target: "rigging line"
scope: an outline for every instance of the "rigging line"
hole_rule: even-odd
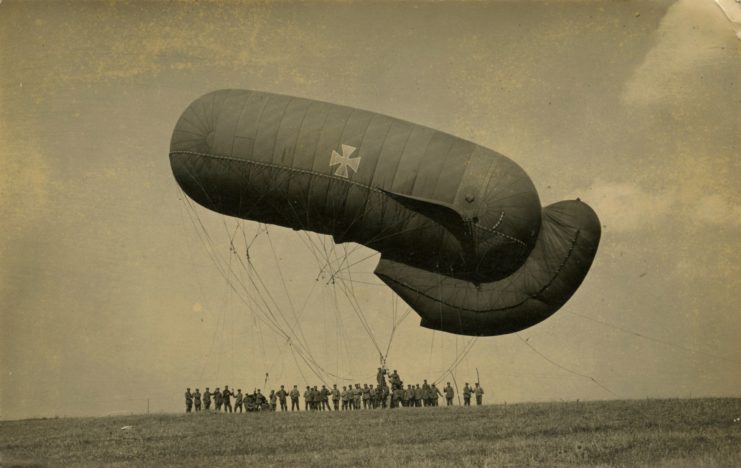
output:
[[[303,339],[306,348],[309,349],[308,342],[305,336],[295,307],[288,287],[281,269],[279,260],[273,244],[271,236],[268,233],[267,237],[279,275],[282,284],[293,316],[302,339]]]
[[[641,338],[675,348],[686,352],[700,354],[710,357],[723,360],[735,364],[741,364],[741,361],[734,360],[727,357],[699,350],[686,347],[667,341],[642,334],[628,329],[581,314],[569,310],[565,310],[567,313],[601,324],[601,325],[616,329],[624,333],[637,336]]]
[[[234,285],[229,275],[224,271],[224,267],[221,263],[219,258],[216,254],[214,244],[198,215],[191,203],[186,200],[190,210],[188,214],[194,226],[199,239],[202,243],[206,251],[212,262],[229,286],[237,295],[244,304],[249,308],[252,307],[239,292]],[[268,316],[265,316],[266,323],[274,329],[277,333],[287,336],[280,328],[278,323],[271,323]],[[244,285],[240,281],[240,285],[250,299],[260,311],[259,304],[251,295]],[[193,217],[197,220],[201,229],[199,230]]]
[[[361,322],[361,324],[370,338],[379,354],[383,354],[373,332],[364,315],[355,295],[348,288],[344,280],[340,280],[339,285],[341,286],[340,290],[345,294],[353,310],[356,314]]]
[[[473,337],[468,343],[464,345],[464,349],[461,353],[457,353],[456,357],[452,364],[443,372],[439,378],[434,381],[436,384],[441,382],[446,374],[451,373],[455,370],[462,360],[470,351],[473,347],[479,337]]]
[[[577,372],[571,369],[567,368],[556,362],[552,360],[532,346],[529,342],[521,337],[519,333],[515,333],[519,340],[532,350],[534,352],[553,365],[572,374],[588,379],[612,395],[617,396],[613,392],[591,376]]]

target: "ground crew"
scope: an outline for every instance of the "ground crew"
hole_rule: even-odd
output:
[[[223,398],[224,412],[229,412],[229,413],[233,412],[232,405],[231,407],[230,397],[235,395],[228,389],[228,386],[224,386],[226,387],[222,393]]]
[[[341,393],[338,389],[336,384],[334,384],[332,390],[331,390],[333,406],[334,406],[334,411],[339,411],[339,402],[341,397]]]
[[[277,394],[280,404],[281,411],[287,411],[287,407],[286,398],[288,394],[285,390],[283,385],[281,385],[279,390]]]
[[[215,410],[216,412],[220,412],[222,407],[223,399],[222,394],[219,388],[217,387],[214,392],[214,396]]]
[[[343,385],[343,389],[341,393],[342,409],[344,411],[349,409],[348,406],[348,394],[347,387]]]
[[[413,403],[414,397],[414,391],[411,385],[412,384],[409,384],[404,392],[403,403],[405,407],[414,406],[414,401]]]
[[[472,390],[468,383],[469,382],[466,382],[463,390],[464,402],[464,406],[470,406],[470,402]]]
[[[392,391],[391,400],[391,408],[398,408],[399,406],[403,401],[403,397],[404,391],[396,385]]]
[[[447,406],[452,406],[453,404],[453,398],[455,393],[452,386],[451,385],[448,381],[447,385],[444,390],[445,391],[446,403]]]
[[[362,390],[362,401],[363,409],[368,409],[370,406],[370,390],[368,386],[368,384],[364,384],[364,386]]]
[[[297,387],[297,385],[294,385],[292,391],[291,389],[290,395],[292,403],[292,406],[291,411],[298,410],[300,411],[299,401],[300,393]]]
[[[277,401],[277,396],[275,391],[271,389],[269,396],[270,404],[270,408],[272,412],[276,411]]]
[[[193,398],[189,388],[187,388],[185,394],[186,413],[190,413],[192,408],[193,402]]]
[[[243,395],[240,388],[238,391],[236,395],[233,396],[235,396],[235,400],[234,411],[236,414],[237,410],[241,413],[243,410]]]
[[[422,386],[422,394],[423,406],[427,407],[432,405],[432,395],[430,391],[430,387],[426,379],[425,379]]]
[[[201,411],[201,395],[198,388],[197,387],[194,394],[193,394],[195,409],[196,413]]]
[[[329,396],[330,392],[326,387],[325,385],[322,385],[322,388],[320,392],[322,410],[332,411],[331,410],[331,408],[329,404]]]
[[[310,390],[311,390],[309,386],[307,386],[303,396],[304,396],[305,404],[305,411],[308,411],[310,407],[311,400],[310,399]]]
[[[416,384],[416,386],[414,389],[414,406],[417,407],[421,407],[422,405],[423,392],[422,389],[419,384]]]
[[[385,377],[386,373],[386,369],[384,368],[378,368],[377,377],[377,383],[379,387],[383,387],[386,386]]]
[[[355,384],[355,389],[353,390],[354,404],[354,409],[359,410],[360,408],[362,396],[362,389],[360,388],[360,384]]]
[[[210,410],[211,400],[211,394],[208,387],[207,386],[203,395],[203,401],[206,412]]]
[[[478,382],[475,385],[474,394],[475,392],[477,406],[481,405],[482,403],[482,399],[484,392],[483,388],[480,386]]]
[[[432,395],[432,406],[436,407],[439,406],[439,399],[442,395],[441,393],[434,383],[433,383],[430,388],[430,392]]]

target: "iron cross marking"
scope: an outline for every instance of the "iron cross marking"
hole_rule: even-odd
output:
[[[352,169],[355,174],[357,172],[361,157],[349,158],[357,148],[343,144],[341,145],[342,151],[341,155],[334,150],[332,152],[329,166],[339,165],[334,174],[344,178],[349,178],[348,167]]]

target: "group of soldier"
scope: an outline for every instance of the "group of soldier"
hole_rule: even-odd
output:
[[[331,411],[406,407],[439,406],[439,399],[444,396],[447,406],[452,406],[455,392],[449,381],[442,391],[434,384],[429,385],[425,379],[423,384],[409,384],[405,387],[396,370],[389,375],[390,387],[386,383],[386,369],[378,368],[377,385],[359,384],[344,386],[340,389],[335,383],[330,390],[323,384],[320,389],[316,386],[307,386],[303,393],[305,411]],[[186,412],[211,411],[211,404],[216,412],[230,412],[276,411],[280,404],[280,411],[288,411],[288,398],[291,402],[291,411],[300,411],[299,399],[301,394],[296,384],[289,392],[282,384],[278,391],[273,390],[266,396],[258,389],[244,395],[240,388],[235,392],[226,385],[223,390],[216,387],[212,393],[207,386],[202,394],[197,387],[192,393],[189,387],[185,393]],[[473,388],[466,382],[463,390],[464,406],[470,406],[473,395],[477,405],[482,405],[484,389],[477,382]],[[232,397],[235,403],[232,407]]]

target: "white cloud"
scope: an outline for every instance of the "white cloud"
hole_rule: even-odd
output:
[[[649,226],[664,219],[671,214],[673,208],[677,202],[676,194],[672,191],[653,191],[647,190],[634,183],[596,180],[588,189],[580,192],[581,199],[594,208],[603,224],[613,231],[624,232],[635,231]]]
[[[705,88],[713,85],[713,64],[725,63],[730,53],[735,55],[735,45],[737,41],[733,26],[713,1],[680,0],[671,6],[663,18],[655,35],[656,43],[625,85],[622,100],[628,104],[645,105],[660,102],[680,102],[686,99],[691,99]]]

